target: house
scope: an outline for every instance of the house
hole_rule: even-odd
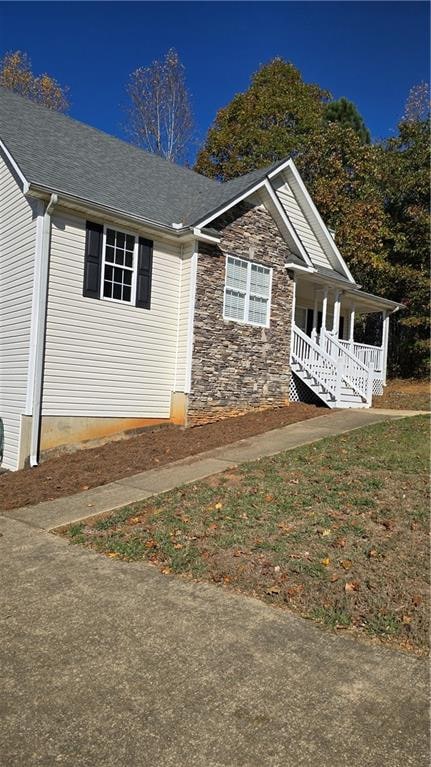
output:
[[[12,470],[38,462],[41,451],[150,425],[169,423],[193,425],[254,409],[312,397],[329,407],[369,407],[372,393],[381,393],[385,382],[389,317],[400,305],[366,293],[357,285],[308,193],[291,158],[225,183],[213,181],[9,92],[0,89],[0,411],[2,466]],[[381,312],[383,341],[379,347],[357,343],[354,338],[355,313]]]

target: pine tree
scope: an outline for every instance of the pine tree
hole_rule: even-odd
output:
[[[339,99],[331,102],[326,107],[324,113],[324,118],[327,123],[339,123],[346,127],[352,128],[363,144],[370,144],[370,134],[365,124],[363,119],[354,103],[343,97]]]

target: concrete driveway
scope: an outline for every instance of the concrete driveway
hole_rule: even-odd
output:
[[[0,763],[6,767],[66,765],[73,767],[149,766],[168,767],[299,767],[304,764],[322,767],[400,767],[428,765],[426,664],[416,658],[326,633],[297,617],[216,587],[164,576],[148,565],[122,563],[68,544],[65,540],[4,516],[0,521],[1,634],[0,651],[2,668]]]

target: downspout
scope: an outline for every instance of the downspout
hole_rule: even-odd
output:
[[[30,467],[38,466],[42,408],[42,389],[44,368],[45,342],[47,311],[49,264],[51,229],[51,215],[58,201],[58,196],[52,193],[43,217],[40,251],[40,266],[38,291],[39,310],[35,335],[35,355],[32,406],[32,413],[30,447]]]

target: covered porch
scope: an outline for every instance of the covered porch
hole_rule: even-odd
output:
[[[299,271],[295,272],[294,311],[291,350],[291,367],[296,376],[330,407],[370,407],[372,395],[382,395],[386,380],[390,314],[399,309],[400,305],[360,290],[359,286],[342,277]],[[379,345],[371,344],[355,338],[356,321],[362,316],[377,313],[381,317]]]

